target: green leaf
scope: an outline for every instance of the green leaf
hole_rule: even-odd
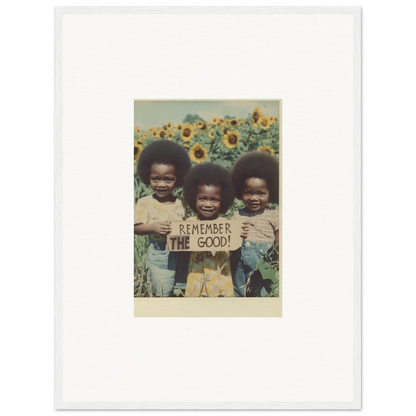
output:
[[[183,293],[181,289],[177,288],[176,287],[173,291],[173,294],[178,297],[182,297],[183,295]]]

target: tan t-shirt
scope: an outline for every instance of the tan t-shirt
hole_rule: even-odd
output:
[[[161,203],[155,199],[152,195],[139,199],[135,207],[134,214],[134,224],[149,224],[161,221],[183,221],[186,217],[186,211],[182,201],[178,197],[174,203]],[[149,238],[160,241],[166,241],[166,237],[156,233],[149,234]]]

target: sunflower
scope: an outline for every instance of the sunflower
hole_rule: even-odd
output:
[[[144,148],[136,143],[138,142],[135,142],[134,147],[134,162],[135,164],[140,154],[143,149]]]
[[[152,130],[151,134],[152,132],[152,137],[156,138],[159,137],[159,134],[157,130]]]
[[[271,125],[272,124],[275,122],[275,117],[271,116],[269,117],[268,117]]]
[[[180,131],[182,130],[182,124],[177,124],[176,127],[177,130]]]
[[[208,135],[211,140],[215,138],[215,135],[214,130],[211,130],[208,134]]]
[[[162,138],[166,138],[168,133],[167,132],[166,130],[162,129],[159,133],[159,137]]]
[[[191,146],[187,143],[184,143],[184,147],[188,148]]]
[[[269,146],[261,146],[256,150],[262,152],[266,152],[272,155],[276,154],[275,153],[273,149]]]
[[[238,131],[234,130],[229,130],[231,131],[227,131],[224,135],[224,145],[229,149],[231,149],[235,147],[239,144],[240,134]]]
[[[219,119],[215,117],[212,119],[212,124],[217,125]]]
[[[182,133],[181,137],[184,142],[190,142],[195,133],[194,128],[191,124],[187,123],[182,126]]]
[[[265,130],[269,129],[271,123],[270,122],[270,117],[264,116],[265,117],[261,117],[258,123],[261,128],[261,129]]]
[[[137,127],[135,127],[135,133],[139,134],[140,133],[140,129]]]
[[[232,119],[228,120],[229,125],[234,128],[238,126],[239,124],[239,122],[235,119]]]
[[[262,112],[258,106],[257,108],[255,108],[251,116],[252,121],[254,125],[258,125],[257,124],[262,114]]]
[[[152,134],[153,130],[155,130],[155,128],[154,127],[150,127],[149,130]]]
[[[143,140],[146,140],[149,136],[147,132],[144,132],[142,136]]]
[[[207,130],[209,126],[208,123],[204,122],[201,122],[201,126],[200,124],[199,129],[202,132],[208,131]]]
[[[172,129],[173,126],[171,122],[167,123],[167,125],[168,129]]]
[[[167,138],[168,140],[172,140],[174,136],[174,133],[171,131],[170,130],[167,134]]]
[[[207,150],[201,145],[201,144],[197,143],[191,147],[190,150],[190,156],[191,160],[197,163],[200,163],[204,161],[208,154]]]

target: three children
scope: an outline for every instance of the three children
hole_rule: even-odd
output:
[[[138,235],[149,235],[149,246],[147,254],[147,274],[154,296],[170,296],[173,290],[178,265],[179,253],[166,251],[166,236],[171,230],[170,221],[181,221],[186,219],[186,210],[182,201],[172,195],[174,188],[183,186],[183,195],[187,204],[196,215],[186,221],[207,221],[220,219],[219,215],[224,214],[232,206],[235,196],[244,202],[245,208],[234,213],[231,219],[244,219],[242,231],[243,243],[241,249],[231,254],[236,265],[233,277],[231,269],[230,256],[227,251],[210,252],[190,252],[185,294],[188,297],[216,297],[245,296],[250,275],[255,270],[257,261],[264,256],[270,247],[277,247],[279,240],[279,220],[278,211],[267,206],[269,202],[278,203],[279,192],[278,167],[278,160],[266,152],[250,152],[240,157],[235,164],[231,173],[220,165],[208,162],[197,165],[190,169],[191,164],[188,155],[181,146],[166,140],[158,140],[146,146],[139,157],[137,172],[143,182],[150,185],[154,193],[150,196],[139,199],[135,208],[134,232]],[[268,291],[263,288],[261,295],[266,295]]]

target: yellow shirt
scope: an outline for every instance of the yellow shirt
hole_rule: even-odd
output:
[[[174,203],[162,203],[158,201],[151,195],[139,199],[135,207],[134,214],[134,224],[149,224],[161,221],[183,221],[186,217],[186,211],[182,201],[178,197]],[[149,234],[149,238],[160,241],[166,241],[166,237],[156,233]]]
[[[205,252],[191,252],[189,263],[189,270],[185,294],[186,297],[233,297],[234,295],[229,254],[227,251],[219,251],[214,254],[209,251]],[[198,217],[191,217],[186,221],[198,221]]]

